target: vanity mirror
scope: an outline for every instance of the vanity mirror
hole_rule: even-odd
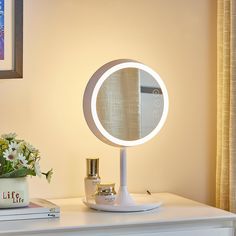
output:
[[[87,123],[92,132],[101,140],[106,143],[111,145],[120,147],[120,186],[115,205],[109,206],[101,205],[85,202],[85,204],[92,208],[109,211],[138,211],[149,210],[158,207],[161,203],[136,204],[130,195],[127,188],[126,171],[126,147],[143,144],[155,136],[163,126],[167,116],[168,110],[168,96],[166,88],[159,75],[149,67],[141,63],[131,60],[124,59],[122,60],[117,60],[107,63],[96,71],[89,81],[85,90],[83,104],[84,115]]]

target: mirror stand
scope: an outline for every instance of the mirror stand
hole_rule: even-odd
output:
[[[126,147],[121,147],[120,150],[120,185],[118,193],[116,200],[116,205],[117,211],[124,212],[130,212],[145,211],[154,209],[160,206],[161,204],[160,202],[156,203],[152,203],[145,201],[145,203],[136,203],[128,191],[127,182],[127,162]]]
[[[135,205],[135,203],[128,191],[127,184],[127,165],[126,152],[126,148],[124,147],[123,146],[120,150],[120,185],[118,193],[116,200],[116,204],[118,205],[127,206],[131,206]]]

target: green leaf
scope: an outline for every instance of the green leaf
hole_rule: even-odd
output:
[[[21,168],[16,170],[15,170],[8,173],[6,173],[2,175],[0,175],[0,178],[11,178],[24,177],[28,175],[35,175],[33,171],[26,168]]]
[[[1,155],[0,158],[0,175],[3,173],[5,164],[5,157],[4,159]]]

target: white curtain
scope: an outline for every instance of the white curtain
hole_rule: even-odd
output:
[[[97,111],[99,119],[106,131],[115,137],[124,140],[135,140],[140,138],[140,124],[141,120],[140,113],[140,83],[138,69],[134,68],[127,68],[118,71],[112,74],[103,84],[99,92],[97,100]]]

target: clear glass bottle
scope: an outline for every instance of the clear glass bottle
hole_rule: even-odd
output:
[[[86,199],[87,201],[91,201],[94,200],[95,196],[95,193],[97,189],[97,183],[98,185],[101,181],[99,174],[99,159],[86,159],[87,173],[87,175],[84,180],[85,192]]]

